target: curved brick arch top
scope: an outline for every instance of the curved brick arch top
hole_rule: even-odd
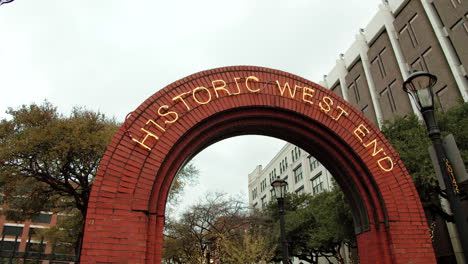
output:
[[[413,183],[397,154],[377,128],[356,109],[340,97],[312,82],[291,74],[272,69],[242,66],[220,68],[195,74],[178,81],[157,92],[136,109],[113,138],[103,158],[93,186],[86,222],[81,263],[161,263],[162,237],[166,199],[174,176],[183,164],[201,150],[220,140],[238,135],[255,134],[272,136],[294,143],[318,158],[332,173],[349,200],[353,213],[361,263],[436,263],[423,211]]]

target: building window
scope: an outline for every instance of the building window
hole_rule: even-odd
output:
[[[366,113],[368,109],[368,105],[365,105],[361,110],[361,111],[364,115]]]
[[[22,236],[23,231],[23,227],[21,226],[9,226],[5,225],[3,229],[2,235],[7,236]]]
[[[295,147],[293,148],[295,149],[291,150],[292,162],[294,162],[299,159],[299,158],[301,154],[300,148],[299,147]]]
[[[305,190],[304,191],[304,187],[302,184],[302,186],[298,188],[295,192],[296,194],[301,195],[299,194],[304,194]]]
[[[0,241],[0,247],[2,250],[11,251],[18,251],[19,245],[20,244],[19,242],[9,241]]]
[[[29,232],[28,236],[31,237],[33,237],[37,235],[37,231],[41,229],[39,228],[29,228]]]
[[[302,165],[300,165],[294,170],[294,174],[295,182],[296,183],[303,179],[302,169]]]
[[[387,72],[385,68],[385,64],[383,59],[386,52],[386,48],[384,47],[375,58],[371,61],[371,65],[375,68],[379,68],[378,69],[380,73],[380,79],[384,79],[387,75]]]
[[[311,155],[309,158],[310,170],[312,171],[320,165],[319,161],[313,157]]]
[[[35,252],[44,253],[46,245],[43,243],[38,243],[28,242],[27,244],[26,251],[29,252]]]
[[[32,220],[32,222],[37,223],[43,223],[50,224],[52,216],[52,214],[47,214],[41,213],[41,214],[37,216],[37,217]]]
[[[387,101],[390,108],[391,112],[396,112],[397,108],[396,107],[396,103],[393,95],[392,88],[395,88],[395,82],[397,81],[393,81],[389,86],[384,88],[380,94],[380,95],[382,99]]]
[[[271,189],[270,192],[271,197],[274,197],[272,198],[276,197],[274,189]]]
[[[260,186],[261,192],[264,192],[266,188],[267,185],[266,180],[265,178],[262,182],[261,180]]]
[[[351,84],[348,88],[348,90],[352,90],[354,94],[354,98],[355,102],[360,102],[360,95],[359,91],[358,84],[360,81],[360,76],[358,76]],[[350,92],[347,93],[351,94]]]
[[[264,198],[263,196],[261,200],[262,204],[262,209],[265,209],[267,205],[266,195],[265,197],[264,195]]]
[[[269,180],[271,184],[277,177],[276,168],[274,168],[269,174]]]
[[[287,157],[285,157],[280,163],[280,175],[287,170],[288,165],[287,162]]]
[[[253,200],[256,199],[257,195],[257,188],[255,187],[252,191],[252,198]]]
[[[284,179],[288,184],[286,186],[286,193],[289,192],[289,186],[288,177],[287,175]]]
[[[314,195],[319,193],[323,191],[323,179],[321,171],[320,173],[315,176],[315,177],[311,179],[312,185],[312,194]]]

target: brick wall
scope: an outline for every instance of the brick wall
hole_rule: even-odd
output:
[[[132,113],[113,139],[104,156],[92,190],[86,222],[82,259],[82,263],[161,263],[162,237],[166,199],[172,181],[179,168],[187,160],[212,143],[233,136],[251,134],[269,135],[289,141],[315,156],[320,157],[324,164],[336,178],[350,201],[354,216],[361,263],[435,263],[427,226],[418,195],[410,177],[396,153],[377,128],[358,110],[335,94],[305,79],[283,72],[266,68],[242,66],[221,68],[197,73],[176,82],[159,91],[149,98]]]

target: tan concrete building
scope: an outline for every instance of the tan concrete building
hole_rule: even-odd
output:
[[[305,193],[317,194],[325,190],[330,190],[332,187],[332,176],[318,160],[298,147],[291,144],[287,143],[264,168],[259,164],[249,175],[249,204],[252,209],[263,209],[268,202],[275,199],[271,184],[275,179],[280,178],[288,182],[288,192],[300,194]]]

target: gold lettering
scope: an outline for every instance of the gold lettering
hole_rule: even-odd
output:
[[[303,87],[303,101],[310,104],[314,104],[313,103],[311,100],[307,99],[306,98],[306,97],[313,98],[314,96],[315,90],[307,87]]]
[[[288,82],[287,81],[283,87],[282,88],[278,80],[276,82],[278,86],[278,88],[280,92],[281,96],[283,96],[286,89],[287,88],[291,97],[291,98],[295,98],[295,95],[297,87],[300,87],[296,85],[294,86],[294,90],[291,90],[291,89]]]
[[[147,124],[151,123],[164,132],[165,132],[165,129],[155,122],[153,120],[149,119],[146,123]]]
[[[186,92],[184,93],[183,93],[173,98],[172,97],[172,101],[176,101],[176,100],[180,99],[186,107],[188,111],[189,109],[190,111],[190,108],[188,104],[187,104],[183,98],[184,95],[189,93],[191,92]]]
[[[148,131],[143,128],[140,129],[147,133],[143,140],[141,142],[133,138],[131,139],[136,142],[145,148],[149,150],[151,150],[151,148],[146,145],[145,146],[145,141],[147,140],[149,136],[154,137],[157,141],[159,138],[157,136],[152,133]]]
[[[354,131],[354,135],[361,141],[359,142],[363,142],[361,135],[362,136],[367,136],[365,135],[369,134],[369,130],[362,124],[360,124]],[[359,132],[360,135],[359,136],[357,132]]]
[[[382,170],[387,172],[392,170],[394,166],[394,164],[391,158],[387,156],[383,158],[382,158],[377,161],[378,165]],[[382,162],[386,160],[387,162],[388,167],[383,166],[382,163]]]
[[[142,141],[139,141],[133,138],[131,139],[136,142],[145,148],[149,150],[151,150],[151,148],[145,144],[146,140],[150,137],[152,137],[156,139],[156,140],[160,140],[158,139],[160,138],[153,133],[149,131],[144,128],[142,128],[140,129],[146,133],[146,134]],[[165,131],[164,128],[163,128],[153,121],[154,120],[149,119],[146,123],[147,124],[151,123],[153,124],[164,132]]]
[[[333,100],[330,98],[326,96],[325,95],[322,99],[322,102],[321,102],[319,102],[319,106],[321,110],[322,111],[326,113],[328,113],[331,109],[331,105],[333,105]],[[323,106],[322,103],[323,102],[324,103],[326,104],[326,107]],[[329,102],[326,102],[327,101]]]
[[[376,152],[377,148],[377,139],[375,139],[370,142],[366,144],[364,142],[364,145],[366,148],[373,144],[374,146],[373,152],[372,154],[373,158],[375,156],[382,151],[383,151],[383,148],[381,148],[377,151]],[[386,154],[385,152],[382,154]]]
[[[335,118],[333,119],[337,121],[338,121],[344,113],[344,116],[348,116],[348,114],[341,106],[337,106],[337,108],[341,110],[340,114]]]
[[[179,116],[178,116],[177,112],[171,111],[164,113],[160,112],[164,109],[168,109],[170,107],[166,105],[162,105],[158,110],[158,112],[159,116],[164,117],[171,115],[173,115],[173,119],[171,120],[165,120],[164,123],[167,124],[173,123],[177,121]]]
[[[460,192],[457,180],[454,174],[454,172],[451,164],[449,160],[447,159],[446,158],[445,165],[452,179],[452,184],[455,192],[458,193]]]
[[[247,89],[251,92],[259,92],[260,90],[260,88],[255,90],[252,90],[249,86],[248,84],[249,80],[249,79],[253,79],[254,81],[259,82],[259,79],[257,77],[253,76],[250,76],[246,78],[245,85]]]
[[[239,77],[235,77],[234,80],[236,84],[237,90],[237,92],[232,95],[237,95],[241,93],[240,87],[238,81],[238,80],[242,78]]]
[[[211,100],[211,94],[209,90],[206,88],[201,86],[199,87],[195,87],[197,88],[193,89],[193,98],[197,103],[202,104],[208,104]],[[208,100],[204,102],[197,100],[199,99],[195,96],[197,92],[198,91],[200,90],[203,90],[207,92],[208,96]]]
[[[219,98],[218,90],[223,90],[230,96],[231,94],[229,90],[227,89],[226,88],[226,82],[223,80],[213,80],[212,83],[213,88],[215,92],[217,98]],[[221,86],[216,86],[215,82],[221,83]]]

